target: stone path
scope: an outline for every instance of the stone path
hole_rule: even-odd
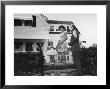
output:
[[[65,69],[61,70],[48,70],[44,71],[44,75],[47,76],[73,76],[76,70],[77,69]]]

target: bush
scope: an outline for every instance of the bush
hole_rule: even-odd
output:
[[[82,65],[82,69],[86,69],[83,71],[87,74],[93,75],[97,75],[97,47],[96,46],[94,47],[95,46],[87,48],[82,48],[80,52],[80,57]]]
[[[20,75],[21,73],[21,76],[23,72],[24,74],[27,72],[39,72],[38,65],[38,60],[40,56],[38,53],[32,53],[26,52],[28,53],[15,53],[14,56],[14,71],[15,75]]]

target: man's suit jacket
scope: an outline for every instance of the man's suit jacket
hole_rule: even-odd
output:
[[[77,37],[75,39],[74,35],[72,35],[70,40],[71,46],[71,51],[79,51],[80,50],[79,39],[79,34],[77,32]]]

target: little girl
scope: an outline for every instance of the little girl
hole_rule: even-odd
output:
[[[50,40],[48,48],[47,55],[50,56],[50,62],[48,63],[54,64],[55,62],[55,58],[54,60],[56,53],[55,49],[54,51],[53,42],[51,41]]]

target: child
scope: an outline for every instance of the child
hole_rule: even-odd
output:
[[[51,42],[50,40],[48,48],[47,55],[50,56],[50,62],[48,63],[54,64],[55,63],[55,59],[56,51],[54,49],[52,40]]]

